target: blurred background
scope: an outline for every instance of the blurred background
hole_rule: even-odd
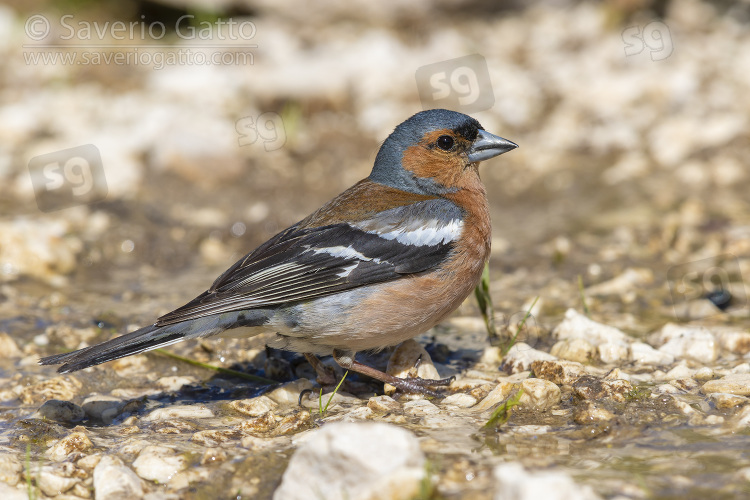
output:
[[[379,146],[396,125],[422,109],[444,107],[471,114],[489,131],[518,143],[521,148],[480,166],[492,209],[493,233],[490,288],[499,319],[512,317],[540,296],[533,312],[541,342],[570,306],[581,310],[584,295],[591,317],[640,338],[669,321],[749,325],[744,276],[750,275],[750,98],[750,1],[626,0],[608,2],[443,0],[420,2],[350,0],[319,3],[260,0],[32,1],[0,3],[0,330],[4,349],[19,356],[0,360],[0,379],[42,374],[36,363],[39,355],[72,349],[146,323],[200,294],[228,265],[369,173]],[[447,325],[461,333],[473,333],[473,348],[481,350],[488,339],[472,297]],[[227,347],[190,353],[218,363],[243,358],[241,352]]]
[[[665,320],[714,317],[724,309],[735,316],[748,317],[742,275],[750,272],[750,217],[747,168],[750,73],[750,2],[725,2],[624,0],[612,2],[486,2],[454,0],[410,4],[364,1],[282,5],[267,0],[163,2],[10,2],[0,7],[0,328],[27,343],[51,324],[126,326],[145,323],[196,296],[229,264],[368,174],[380,143],[397,124],[422,108],[445,107],[474,115],[487,130],[517,142],[521,148],[480,167],[491,205],[494,231],[490,286],[499,316],[523,311],[535,295],[542,297],[534,312],[538,324],[554,324],[566,308],[580,305],[579,279],[590,297],[590,310],[631,333],[644,333]],[[467,301],[462,314],[476,315],[473,301]]]

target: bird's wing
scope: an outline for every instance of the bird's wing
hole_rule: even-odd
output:
[[[393,280],[436,267],[447,259],[463,229],[462,210],[446,199],[429,199],[379,212],[355,222],[341,222],[312,227],[307,226],[304,221],[281,232],[236,263],[218,278],[209,290],[185,305],[159,318],[155,326],[161,326],[220,313],[303,301],[371,284]]]

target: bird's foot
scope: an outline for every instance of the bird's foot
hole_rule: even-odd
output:
[[[329,386],[337,384],[337,379],[333,368],[324,364],[314,354],[305,353],[304,356],[316,372],[317,378],[317,382],[322,386]]]

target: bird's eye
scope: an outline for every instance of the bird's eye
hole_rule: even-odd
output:
[[[437,140],[437,146],[441,149],[445,151],[449,151],[453,148],[454,144],[454,140],[451,136],[446,135],[440,136]]]

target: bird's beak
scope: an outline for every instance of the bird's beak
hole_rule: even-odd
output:
[[[519,146],[513,142],[480,129],[477,136],[468,152],[468,158],[471,163],[477,162],[489,159],[515,149]]]

